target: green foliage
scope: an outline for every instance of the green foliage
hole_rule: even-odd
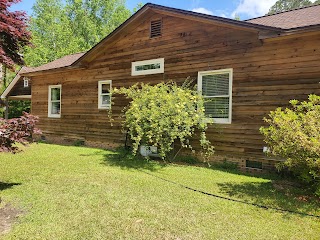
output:
[[[264,119],[269,126],[260,128],[261,133],[265,136],[265,142],[270,146],[270,150],[273,155],[286,159],[286,160],[283,164],[279,165],[279,168],[287,167],[290,170],[302,180],[305,182],[318,185],[318,193],[320,196],[320,96],[310,95],[309,97],[309,101],[300,102],[296,100],[290,100],[291,108],[284,109],[279,108],[269,114],[269,118]]]
[[[240,167],[238,167],[238,163],[233,162],[229,161],[226,159],[223,160],[223,161],[215,163],[213,163],[213,167],[220,169],[232,171],[232,170],[236,170]]]
[[[237,13],[234,18],[234,20],[242,21],[241,20],[241,19],[239,15]]]
[[[59,0],[37,0],[33,8],[33,14],[31,18],[30,27],[32,34],[32,42],[35,47],[26,47],[25,60],[29,66],[38,66],[69,54],[85,51],[89,49],[111,32],[129,17],[131,13],[125,6],[125,0],[69,0],[65,1]]]
[[[24,112],[30,113],[31,103],[31,101],[23,100],[10,100],[9,103],[9,108],[8,117],[9,119],[13,118],[17,118],[23,115],[23,111]],[[0,107],[0,118],[4,118],[5,116],[5,109],[4,107]]]
[[[268,13],[269,14],[273,14],[298,8],[309,6],[313,5],[313,3],[309,0],[278,0],[270,9]],[[314,5],[315,5],[317,4],[315,1]]]
[[[181,144],[181,148],[188,148],[192,149],[189,139],[194,135],[196,131],[200,132],[200,144],[203,150],[204,157],[209,157],[213,152],[213,148],[207,139],[205,132],[207,128],[207,122],[205,121],[204,104],[202,96],[195,90],[189,88],[189,82],[180,87],[176,83],[170,82],[168,83],[162,83],[152,86],[145,84],[141,84],[141,87],[137,84],[129,88],[114,89],[114,93],[119,94],[124,94],[127,98],[132,99],[125,112],[125,116],[124,127],[129,129],[130,135],[133,142],[133,153],[135,154],[141,144],[158,147],[160,156],[164,159],[173,148],[173,144],[176,140]]]
[[[125,1],[123,0],[67,0],[66,11],[70,27],[74,36],[76,41],[76,45],[79,46],[79,51],[88,50],[97,43],[104,37],[111,32],[116,28],[129,17],[131,13],[125,6]]]
[[[3,75],[1,80],[0,78],[0,93],[2,93],[7,87],[14,78],[15,77],[17,73],[14,71],[8,68],[4,65],[2,65],[2,71]],[[15,66],[14,66],[15,68],[17,67]]]
[[[76,146],[84,146],[85,145],[85,141],[82,139],[78,139],[74,141],[73,145]]]
[[[12,100],[10,101],[9,102],[9,108],[8,117],[9,119],[13,118],[17,118],[23,115],[23,112],[25,112],[29,113],[30,111],[31,105],[31,101],[23,100]]]
[[[16,153],[19,149],[16,144],[19,143],[25,145],[33,141],[33,136],[41,134],[41,131],[35,127],[35,126],[38,121],[38,117],[27,113],[23,113],[23,115],[18,118],[15,118],[7,120],[0,118],[0,152],[9,152]]]

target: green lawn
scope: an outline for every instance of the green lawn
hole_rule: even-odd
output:
[[[320,219],[272,210],[261,209],[250,205],[224,200],[192,191],[153,176],[153,175],[204,191],[235,199],[308,213],[320,215],[320,204],[313,201],[305,202],[297,200],[300,190],[284,191],[280,192],[274,188],[270,178],[254,177],[213,169],[188,166],[164,165],[154,162],[148,162],[133,159],[129,156],[98,149],[41,144],[35,144],[24,149],[24,152],[15,155],[0,153],[0,196],[4,202],[9,202],[25,212],[9,234],[0,236],[0,239],[146,239],[285,239],[320,239]]]

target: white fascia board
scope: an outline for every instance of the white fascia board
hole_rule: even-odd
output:
[[[5,99],[15,85],[21,77],[22,76],[18,73],[22,70],[20,70],[16,75],[14,79],[13,79],[9,85],[1,95],[1,97],[0,98]]]

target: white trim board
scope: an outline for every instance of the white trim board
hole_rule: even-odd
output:
[[[56,85],[49,85],[48,88],[48,118],[61,118],[62,104],[62,97],[61,99],[62,93],[62,85],[60,84]],[[58,114],[53,114],[51,113],[52,107],[51,102],[52,104],[51,95],[51,89],[53,89],[54,88],[59,88],[60,90],[60,113]]]
[[[207,75],[211,75],[228,73],[229,75],[229,96],[228,94],[229,100],[229,117],[227,118],[207,118],[207,120],[212,120],[215,122],[213,123],[226,124],[231,124],[232,122],[232,93],[233,87],[232,89],[233,83],[233,68],[228,68],[226,69],[215,70],[203,71],[199,71],[198,74],[198,81],[197,79],[198,91],[201,95],[202,93],[202,77]]]
[[[21,68],[18,73],[17,73],[15,77],[8,86],[3,93],[2,93],[0,98],[4,99],[4,98],[8,97],[7,96],[15,85],[19,80],[22,76],[19,74],[22,69],[23,68]]]
[[[164,58],[159,58],[157,59],[153,59],[141,61],[132,62],[132,66],[131,75],[134,76],[146,75],[153,74],[164,73]],[[160,64],[160,68],[155,69],[151,69],[138,71],[137,72],[136,67],[146,65],[151,65],[153,64]]]
[[[12,99],[31,99],[31,95],[19,95],[15,96],[10,96],[7,98]]]
[[[112,80],[100,80],[102,81],[98,81],[98,109],[111,109],[111,94],[112,84]],[[109,94],[105,94],[105,95],[109,95],[110,97],[110,105],[103,105],[102,102],[101,96],[104,95],[100,92],[102,92],[102,85],[105,84],[109,84],[110,86],[110,90]]]

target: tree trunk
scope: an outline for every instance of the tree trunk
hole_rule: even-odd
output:
[[[8,98],[6,98],[5,101],[5,119],[8,120],[9,111],[9,107]]]
[[[3,76],[2,74],[2,80],[4,88],[7,88],[7,68],[3,63],[2,68],[2,72]]]

